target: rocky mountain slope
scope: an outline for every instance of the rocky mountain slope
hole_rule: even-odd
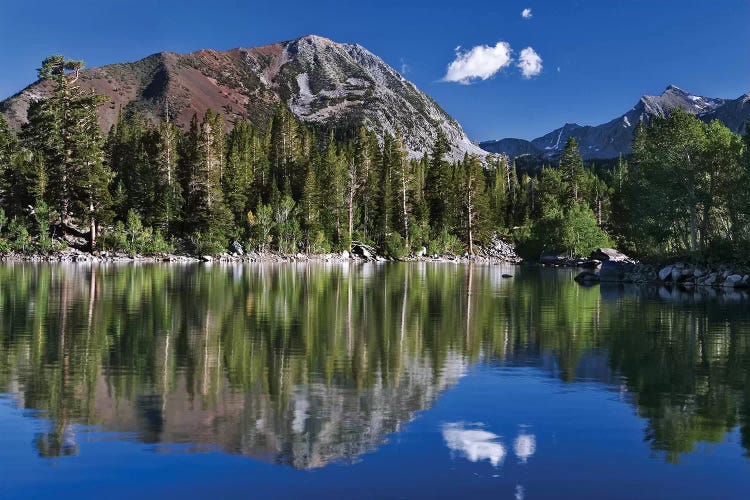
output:
[[[402,129],[407,147],[412,156],[420,156],[432,146],[439,128],[444,132],[451,146],[451,157],[460,158],[465,152],[486,155],[484,151],[470,141],[459,124],[428,96],[378,57],[359,45],[337,43],[322,37],[311,35],[297,39],[253,48],[240,48],[224,51],[203,50],[189,54],[162,52],[132,63],[114,64],[86,70],[82,74],[81,85],[111,98],[100,109],[100,123],[105,131],[111,127],[121,110],[139,110],[148,117],[164,119],[168,109],[170,118],[184,128],[194,113],[201,115],[209,108],[222,113],[228,125],[238,118],[245,118],[264,128],[274,108],[280,102],[286,104],[298,119],[325,127],[344,127],[363,123],[382,138],[385,133],[395,134],[397,128]],[[25,122],[30,101],[50,93],[46,82],[36,82],[0,104],[0,110],[16,130]]]
[[[569,123],[541,137],[528,141],[520,139],[505,139],[483,142],[479,145],[488,152],[507,154],[511,156],[533,155],[547,160],[557,158],[562,151],[568,138],[573,136],[579,144],[581,153],[584,159],[606,159],[615,158],[621,154],[626,155],[630,153],[634,129],[641,120],[648,121],[651,116],[663,116],[671,110],[679,107],[706,121],[718,119],[735,132],[744,133],[744,126],[750,118],[750,93],[733,100],[729,100],[693,95],[671,84],[660,96],[644,95],[632,108],[622,115],[606,123],[596,126],[583,126],[573,123]]]

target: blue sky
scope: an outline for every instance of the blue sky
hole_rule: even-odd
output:
[[[321,0],[247,1],[231,0],[197,1],[154,0],[114,1],[0,0],[0,99],[13,94],[35,79],[35,69],[45,56],[56,53],[85,60],[88,66],[135,60],[162,50],[185,52],[206,48],[222,49],[260,45],[313,33],[339,41],[361,44],[398,69],[460,121],[473,140],[509,137],[534,138],[567,122],[599,124],[628,110],[643,93],[659,93],[670,83],[700,95],[733,98],[750,91],[750,0],[534,0],[485,0],[343,1]],[[517,65],[523,49],[529,47],[541,58],[541,72],[525,79]],[[445,82],[448,65],[457,58],[456,47],[465,60],[449,74],[453,80],[473,74],[489,75],[499,64],[500,69],[490,77],[469,84]],[[538,60],[526,57],[528,73],[535,73]],[[527,8],[532,10],[530,18],[520,15]]]

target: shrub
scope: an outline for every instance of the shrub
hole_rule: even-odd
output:
[[[408,253],[408,248],[406,247],[406,243],[403,237],[397,232],[392,232],[387,235],[384,242],[384,251],[387,256],[394,259],[403,259]]]
[[[28,230],[15,216],[8,226],[9,239],[12,249],[19,252],[25,252],[31,245],[31,237]]]
[[[444,229],[439,233],[429,242],[428,249],[428,253],[441,255],[450,254],[458,255],[463,253],[464,247],[460,240],[454,235],[450,233],[445,229]]]

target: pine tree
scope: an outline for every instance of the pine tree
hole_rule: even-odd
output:
[[[39,151],[44,159],[46,179],[56,188],[45,191],[48,201],[57,211],[64,230],[74,217],[91,227],[90,244],[94,248],[98,229],[97,220],[106,219],[110,216],[110,200],[108,188],[113,176],[104,161],[103,143],[96,110],[103,100],[102,96],[86,92],[77,85],[83,62],[66,59],[62,56],[51,56],[44,60],[39,72],[40,79],[51,81],[53,86],[53,97],[32,102],[29,109],[29,122],[24,129],[24,140],[30,149]]]
[[[182,191],[177,174],[178,166],[178,148],[180,133],[176,126],[168,121],[159,124],[154,132],[156,136],[155,140],[156,152],[155,164],[157,173],[156,178],[154,206],[152,221],[155,227],[167,233],[176,229],[180,218],[183,201]]]
[[[563,174],[563,178],[568,185],[566,205],[571,207],[574,202],[579,201],[581,179],[583,168],[583,161],[579,151],[579,147],[577,142],[573,137],[569,137],[563,152],[560,158],[559,166]]]
[[[430,222],[435,234],[439,233],[448,226],[448,208],[446,202],[446,196],[449,186],[448,181],[450,166],[445,160],[445,156],[448,151],[447,139],[441,130],[438,130],[437,137],[432,149],[430,159],[430,166],[426,178],[426,188],[425,195],[430,215]]]
[[[235,222],[238,226],[242,224],[250,205],[250,198],[254,189],[255,157],[254,151],[255,131],[248,121],[238,121],[229,135],[227,143],[227,164],[222,186],[227,206],[233,213]]]
[[[7,177],[11,169],[11,161],[17,150],[17,141],[14,135],[11,131],[3,115],[0,113],[0,200],[8,197],[8,186]]]
[[[487,227],[487,212],[488,206],[485,177],[481,161],[474,155],[466,155],[460,166],[463,174],[462,201],[465,237],[469,255],[474,255],[474,242],[484,240]]]
[[[396,213],[398,214],[394,222],[394,226],[403,235],[407,249],[410,247],[410,238],[409,227],[412,211],[411,192],[412,188],[413,176],[411,169],[411,165],[408,159],[401,131],[398,130],[396,136],[390,145],[390,160],[391,164],[394,189],[396,197],[392,206],[397,207]]]

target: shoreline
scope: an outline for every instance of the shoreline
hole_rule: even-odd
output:
[[[131,255],[119,252],[96,252],[92,253],[71,249],[46,254],[32,254],[12,252],[0,256],[0,263],[33,263],[68,264],[72,263],[91,264],[164,264],[175,263],[196,264],[225,263],[229,264],[270,263],[325,263],[330,262],[371,263],[398,262],[470,263],[497,265],[502,264],[519,265],[524,261],[519,258],[512,259],[482,255],[463,255],[412,256],[401,259],[391,259],[380,256],[368,258],[347,252],[320,254],[283,254],[272,252],[248,252],[241,255],[226,253],[208,256],[200,256],[183,254]]]
[[[596,268],[583,270],[574,277],[575,281],[582,285],[611,284],[641,284],[683,289],[687,291],[698,289],[750,289],[750,269],[745,265],[726,263],[708,265],[694,264],[677,261],[666,264],[653,264],[627,260],[623,261],[609,261],[605,260]]]

